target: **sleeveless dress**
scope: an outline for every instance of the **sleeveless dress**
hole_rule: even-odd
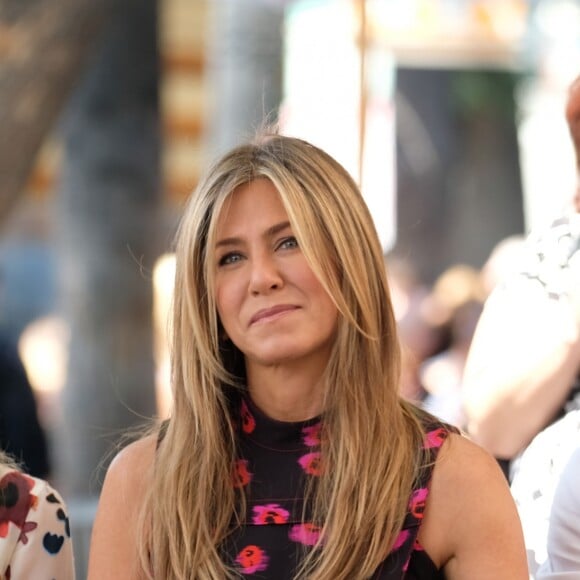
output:
[[[320,475],[320,418],[296,423],[281,422],[268,418],[246,397],[241,402],[239,429],[239,453],[234,472],[234,486],[246,488],[248,503],[244,525],[234,532],[222,549],[224,561],[236,568],[242,576],[253,579],[291,580],[306,549],[315,544],[320,532],[315,524],[302,522],[305,480]],[[432,461],[421,473],[409,498],[409,508],[403,527],[392,551],[372,576],[373,580],[434,580],[445,578],[418,542],[417,537],[429,492],[429,484],[437,453],[448,435],[455,428],[435,422],[426,426],[425,448],[429,450]]]

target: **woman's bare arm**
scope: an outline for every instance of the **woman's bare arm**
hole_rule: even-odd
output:
[[[143,576],[139,563],[138,548],[140,542],[138,526],[140,511],[150,479],[149,474],[153,464],[156,444],[154,437],[147,437],[128,446],[115,457],[108,470],[100,497],[97,513],[92,532],[89,562],[88,580],[142,580]]]
[[[481,448],[466,438],[452,434],[441,450],[435,467],[423,523],[418,539],[434,562],[444,569],[446,577],[450,580],[489,580],[528,580],[528,570],[522,530],[516,507],[505,479],[494,458]]]

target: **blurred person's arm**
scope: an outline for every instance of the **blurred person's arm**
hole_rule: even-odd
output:
[[[572,300],[565,296],[554,298],[542,285],[531,279],[519,276],[518,281],[494,291],[488,301],[480,318],[468,356],[464,378],[464,405],[467,418],[467,430],[473,439],[499,458],[512,458],[544,427],[554,418],[562,407],[574,382],[580,365],[580,334],[577,322],[577,310]]]
[[[580,185],[572,201],[571,214],[558,220],[528,248],[529,254],[513,284],[494,291],[483,312],[470,349],[464,376],[464,401],[468,430],[474,439],[499,458],[511,459],[544,427],[554,418],[567,399],[580,367]],[[580,171],[580,75],[570,86],[565,113],[575,151],[577,167]]]

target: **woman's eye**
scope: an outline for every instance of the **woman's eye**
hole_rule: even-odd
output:
[[[226,254],[219,259],[218,265],[221,266],[232,264],[237,262],[241,260],[241,256],[239,253],[235,252],[231,252],[227,254]]]
[[[297,248],[298,246],[298,242],[294,236],[286,238],[285,239],[281,241],[278,247],[280,249],[290,249]]]

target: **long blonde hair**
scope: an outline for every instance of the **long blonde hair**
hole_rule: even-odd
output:
[[[216,222],[226,198],[239,186],[258,178],[268,178],[279,192],[295,234],[309,264],[340,312],[336,342],[327,367],[322,455],[325,469],[312,494],[314,520],[323,524],[322,542],[306,556],[297,576],[321,580],[368,578],[385,558],[402,526],[410,492],[421,463],[422,426],[415,409],[399,398],[400,352],[380,245],[370,214],[355,183],[342,166],[321,150],[304,141],[277,135],[266,135],[227,154],[212,167],[189,200],[177,236],[174,305],[172,325],[172,379],[175,407],[157,452],[153,483],[143,509],[148,524],[143,526],[142,563],[149,578],[210,580],[238,576],[222,561],[219,548],[245,509],[243,494],[232,487],[232,471],[237,445],[231,421],[231,394],[243,381],[243,357],[235,347],[227,349],[222,340],[213,291]]]

